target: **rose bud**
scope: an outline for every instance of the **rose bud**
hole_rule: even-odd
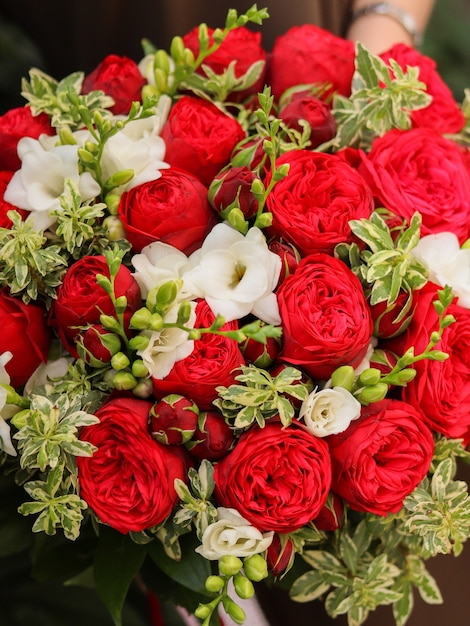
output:
[[[256,169],[263,161],[264,167],[269,167],[269,160],[266,159],[266,154],[264,150],[264,139],[250,137],[246,140],[242,140],[235,148],[232,154],[231,161],[231,167],[247,167],[252,170]]]
[[[150,427],[152,435],[159,443],[167,445],[176,445],[183,444],[189,441],[195,433],[197,426],[199,410],[195,403],[181,395],[177,394],[171,394],[154,404],[150,412]]]
[[[386,375],[390,373],[397,363],[398,358],[395,353],[387,349],[375,349],[372,354],[370,361],[370,366],[377,369],[381,371],[382,375]]]
[[[285,278],[294,272],[301,259],[300,253],[293,244],[276,240],[273,240],[269,245],[269,249],[280,257],[282,262],[281,273],[279,279],[279,284],[282,283]]]
[[[369,307],[374,323],[374,336],[386,339],[394,337],[405,331],[412,319],[414,312],[413,299],[413,295],[408,292],[401,291],[398,296],[397,300],[392,304],[387,307],[387,301],[383,301]]]
[[[343,519],[344,509],[343,500],[333,493],[330,493],[326,503],[320,511],[319,515],[313,520],[313,522],[317,529],[323,531],[333,531],[340,528]]]
[[[301,92],[295,96],[289,103],[281,108],[279,112],[279,117],[288,127],[302,132],[302,127],[298,121],[304,120],[311,129],[310,140],[312,149],[330,140],[335,136],[336,130],[336,124],[333,116],[328,106],[316,96],[310,95],[306,92]]]
[[[247,220],[256,214],[258,209],[258,202],[251,190],[252,183],[257,178],[254,172],[244,165],[243,167],[233,167],[218,174],[210,185],[208,195],[209,201],[216,211],[223,217],[227,217],[225,209],[231,206],[238,206]]]
[[[235,437],[231,429],[224,419],[222,415],[216,411],[206,411],[199,414],[198,426],[194,434],[192,439],[186,446],[191,455],[195,458],[201,460],[205,458],[211,461],[215,461],[224,457],[229,451],[233,445]]]
[[[264,369],[268,368],[275,360],[280,350],[280,343],[279,339],[272,337],[268,337],[265,344],[252,338],[248,338],[240,345],[241,351],[246,360],[257,367]]]
[[[78,335],[76,339],[77,345],[77,351],[80,357],[87,363],[93,367],[97,368],[106,366],[111,360],[113,356],[121,350],[121,340],[118,335],[105,329],[102,325],[97,324],[89,327]]]
[[[275,532],[271,545],[267,548],[266,558],[269,571],[276,577],[280,576],[284,572],[290,568],[293,562],[295,555],[294,545],[291,539],[286,535],[280,535]]]

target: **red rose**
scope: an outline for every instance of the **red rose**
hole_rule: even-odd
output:
[[[245,137],[245,133],[238,121],[223,112],[214,103],[190,96],[183,96],[172,108],[167,121],[163,127],[161,135],[166,144],[165,161],[172,166],[180,167],[198,177],[208,187],[215,176],[230,160],[231,153],[236,145]]]
[[[99,323],[101,313],[115,316],[114,306],[109,296],[96,280],[97,273],[109,277],[109,270],[104,256],[85,256],[70,267],[57,291],[57,297],[51,309],[50,322],[57,331],[61,342],[71,355],[78,357],[74,341],[82,328]],[[132,315],[141,305],[140,288],[128,268],[122,264],[115,279],[114,288],[116,297],[127,296],[127,306],[124,316],[126,325]]]
[[[217,74],[223,74],[231,63],[235,62],[234,72],[237,78],[245,74],[253,64],[260,61],[264,62],[264,66],[258,79],[252,86],[240,92],[232,92],[228,100],[239,100],[251,94],[256,94],[261,91],[264,84],[267,54],[261,45],[261,33],[255,33],[244,27],[239,27],[229,32],[227,36],[217,50],[205,58],[203,65],[207,66]],[[197,58],[199,51],[198,26],[183,37],[184,46],[191,49]],[[214,29],[208,27],[209,48],[214,42],[213,35]],[[198,73],[205,75],[201,68]]]
[[[198,460],[206,459],[212,461],[218,461],[227,455],[234,444],[235,440],[235,436],[233,431],[225,420],[222,414],[216,410],[200,412],[198,419],[198,425],[191,440],[185,445],[191,456]]]
[[[154,404],[150,412],[150,431],[153,437],[159,442],[165,445],[180,445],[189,441],[196,431],[198,420],[199,411],[195,403],[180,395],[176,394],[170,394]]]
[[[292,97],[289,103],[283,106],[279,111],[278,117],[290,128],[303,132],[300,120],[306,121],[311,130],[310,139],[311,144],[309,149],[314,149],[321,144],[330,140],[336,135],[336,123],[329,107],[318,97],[311,95],[307,92],[300,92]]]
[[[269,72],[272,91],[277,100],[288,88],[298,85],[314,84],[321,85],[331,85],[330,94],[332,90],[349,97],[351,90],[351,83],[354,71],[355,53],[355,46],[354,42],[340,38],[325,30],[312,24],[292,27],[282,36],[276,39],[270,58]]]
[[[361,417],[351,423],[347,430],[342,433],[328,437],[327,442],[330,448],[333,476],[333,490],[344,499],[352,509],[384,516],[390,513],[397,513],[402,507],[404,498],[409,495],[426,476],[433,456],[434,444],[432,433],[424,423],[422,415],[419,410],[402,401],[386,399],[362,408]]]
[[[234,508],[259,530],[287,533],[297,530],[315,518],[326,501],[331,483],[331,465],[327,444],[321,439],[315,437],[300,425],[292,425],[285,429],[280,422],[270,422],[263,428],[254,426],[240,437],[234,449],[215,466],[215,494],[219,505]]]
[[[462,243],[470,236],[470,170],[460,148],[453,142],[428,129],[417,128],[409,131],[392,130],[373,142],[371,153],[365,156],[359,170],[371,188],[378,206],[384,206],[398,216],[409,220],[415,211],[419,211],[422,216],[421,236],[446,231],[454,232]]]
[[[365,355],[372,335],[373,324],[368,306],[359,280],[346,265],[337,259],[328,255],[318,253],[307,257],[301,262],[293,275],[287,277],[278,290],[277,295],[283,330],[283,346],[281,354],[282,360],[304,370],[313,378],[327,379],[338,366],[345,365],[358,366]]]
[[[18,156],[17,151],[17,144],[20,139],[27,136],[36,139],[42,134],[54,135],[54,131],[50,124],[49,117],[44,113],[37,116],[33,116],[30,108],[25,106],[12,109],[0,116],[0,170],[4,170],[15,171],[21,167],[21,161]]]
[[[417,50],[401,42],[379,56],[387,63],[393,58],[404,71],[408,66],[419,67],[419,78],[426,86],[426,91],[433,97],[430,106],[411,112],[412,127],[422,127],[431,128],[441,134],[450,133],[458,133],[463,127],[465,123],[465,118],[461,109],[449,88],[438,73],[435,61]]]
[[[5,228],[10,229],[12,225],[11,219],[7,216],[8,211],[15,210],[21,215],[23,220],[29,215],[29,212],[17,208],[4,200],[4,193],[14,173],[9,171],[0,171],[0,228]]]
[[[423,360],[414,364],[417,373],[415,379],[407,384],[402,393],[403,400],[423,411],[425,421],[432,430],[451,438],[463,438],[466,445],[470,440],[470,310],[452,303],[445,313],[454,315],[456,321],[444,331],[442,339],[435,347],[449,355],[445,361]],[[387,343],[387,347],[401,355],[411,346],[415,346],[415,354],[420,354],[427,346],[432,332],[438,329],[438,318],[432,302],[437,299],[437,286],[429,283],[415,294],[416,309],[412,320],[405,333]]]
[[[103,91],[107,95],[113,98],[115,104],[110,110],[116,115],[128,113],[134,101],[141,102],[141,91],[146,82],[139,70],[137,64],[129,58],[112,54],[107,56],[92,72],[85,77],[82,88],[82,93],[86,94],[92,91],[97,90]]]
[[[209,197],[211,204],[216,210],[220,214],[224,215],[223,211],[235,202],[242,212],[245,218],[248,219],[254,216],[258,209],[258,201],[251,191],[252,184],[257,177],[255,173],[244,165],[243,167],[230,167],[228,170],[220,172],[214,179],[209,189]]]
[[[122,195],[117,213],[124,227],[127,238],[136,252],[155,241],[159,241],[171,245],[188,254],[199,248],[208,233],[218,220],[207,199],[207,189],[195,176],[177,168],[161,170],[161,176],[157,179],[134,187]]]
[[[303,256],[316,252],[332,254],[336,245],[341,242],[353,242],[353,236],[349,224],[350,219],[369,218],[373,209],[372,193],[358,172],[344,160],[336,155],[304,150],[295,150],[284,153],[276,162],[277,166],[288,163],[290,167],[288,175],[276,184],[267,199],[267,206],[273,217],[272,225],[269,230],[270,234],[293,244]],[[266,178],[265,185],[269,185],[271,178],[270,172]]]
[[[179,500],[174,488],[174,479],[186,480],[187,454],[180,448],[162,445],[153,439],[148,430],[148,417],[152,403],[132,398],[122,398],[112,399],[95,412],[101,423],[83,428],[80,434],[80,439],[91,443],[98,448],[91,457],[77,457],[80,494],[102,521],[121,533],[138,532],[157,525],[164,521]]]
[[[386,300],[370,306],[371,315],[374,322],[374,336],[386,339],[391,338],[400,334],[405,331],[413,316],[414,312],[414,303],[413,305],[414,294],[400,290],[397,298],[393,304],[388,305]]]
[[[0,354],[9,351],[14,355],[6,366],[6,370],[10,377],[12,386],[16,388],[22,387],[34,371],[42,362],[46,363],[50,344],[50,333],[48,328],[44,309],[40,306],[31,303],[25,304],[20,298],[11,296],[5,287],[0,292],[0,325],[1,329],[0,336]]]
[[[188,357],[176,362],[168,375],[163,379],[153,379],[155,397],[160,398],[170,393],[176,393],[193,400],[200,409],[208,410],[213,408],[212,402],[218,396],[216,386],[229,386],[235,383],[236,369],[245,364],[245,360],[236,341],[220,335],[206,333],[194,342],[194,349]],[[205,301],[201,301],[197,303],[195,328],[208,328],[216,318]],[[222,330],[234,330],[238,328],[238,323],[234,321],[224,325]]]

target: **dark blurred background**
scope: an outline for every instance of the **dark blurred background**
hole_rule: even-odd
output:
[[[0,0],[0,113],[24,103],[20,95],[21,78],[26,75],[30,67],[37,66],[59,80],[77,69],[88,73],[109,53],[127,55],[137,61],[142,57],[141,38],[148,38],[157,46],[167,49],[172,36],[176,34],[182,35],[196,25],[194,14],[199,14],[212,26],[223,25],[226,3],[204,3],[199,6],[196,0],[174,0],[160,3],[156,0],[100,0],[62,0],[43,2],[35,0]],[[470,85],[470,50],[468,35],[470,23],[470,0],[437,0],[422,51],[437,60],[439,71],[459,101],[463,100],[463,89]],[[304,1],[289,3],[289,11],[281,25],[273,23],[274,17],[265,24],[263,42],[265,47],[270,49],[276,29],[281,33],[292,23],[300,23],[306,10]],[[239,0],[233,4],[243,11],[252,4],[252,0]],[[282,16],[283,4],[272,13]],[[329,0],[332,4],[342,0]],[[181,25],[175,30],[174,24]],[[271,1],[274,10],[275,1]]]

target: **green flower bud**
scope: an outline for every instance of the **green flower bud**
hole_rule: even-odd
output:
[[[230,211],[227,217],[230,224],[237,230],[242,233],[246,233],[248,229],[248,224],[245,218],[243,213],[239,207],[233,207]]]
[[[114,215],[110,215],[103,221],[103,225],[106,230],[106,236],[109,241],[117,241],[125,238],[125,231],[122,223],[120,219]]]
[[[262,212],[257,218],[255,222],[255,226],[259,227],[261,229],[271,226],[273,218],[273,217],[272,213],[268,212]]]
[[[142,98],[143,102],[159,98],[161,94],[158,89],[154,86],[149,84],[146,84],[142,89]]]
[[[211,575],[206,579],[205,586],[206,590],[210,592],[217,593],[223,589],[225,585],[225,579],[220,576]]]
[[[161,69],[167,76],[170,71],[170,63],[168,55],[166,51],[162,49],[156,51],[154,58],[154,67]]]
[[[267,577],[268,573],[267,564],[265,558],[259,554],[256,554],[244,559],[243,567],[245,574],[251,581],[258,582]]]
[[[183,60],[185,49],[184,43],[182,37],[178,36],[174,36],[170,44],[170,53],[175,62],[179,62]]]
[[[439,333],[440,332],[434,331],[431,335],[430,340],[433,344],[437,344],[440,341],[441,337]]]
[[[239,624],[243,624],[245,621],[246,615],[243,609],[229,598],[227,597],[224,601],[224,608],[227,613],[232,619],[235,623]]]
[[[146,399],[150,397],[153,392],[153,384],[151,379],[145,379],[147,380],[142,380],[138,382],[136,386],[132,390],[133,394],[138,397],[142,399]]]
[[[263,148],[264,152],[268,155],[274,155],[275,152],[274,149],[272,141],[271,141],[267,139],[263,141]]]
[[[133,375],[137,378],[143,378],[147,377],[149,373],[144,363],[141,359],[137,359],[132,363],[131,370]]]
[[[290,165],[291,164],[285,163],[287,164],[282,164],[275,172],[273,176],[273,180],[277,181],[281,180],[287,176],[289,171]]]
[[[183,55],[182,62],[185,66],[193,66],[195,61],[194,54],[190,49],[186,48]]]
[[[139,334],[129,340],[129,346],[131,350],[139,351],[143,351],[148,347],[149,343],[149,337],[143,334]]]
[[[154,78],[157,89],[162,93],[166,93],[168,90],[168,81],[167,74],[161,69],[157,67],[154,71]]]
[[[130,328],[140,330],[146,330],[150,325],[152,315],[148,308],[144,307],[139,309],[131,316],[129,324],[130,324]]]
[[[187,323],[190,317],[192,309],[190,301],[185,301],[180,304],[178,311],[177,318],[177,323],[183,325]]]
[[[242,574],[238,572],[233,578],[234,587],[237,594],[241,599],[248,599],[253,597],[255,590],[252,582],[246,577]]]
[[[195,616],[199,619],[204,620],[210,616],[212,612],[212,610],[210,606],[205,604],[199,604],[194,613]]]
[[[417,372],[415,369],[408,368],[400,371],[395,375],[399,383],[404,384],[405,384],[412,381],[416,376]]]
[[[355,380],[355,374],[353,366],[341,366],[334,371],[331,377],[332,385],[334,387],[341,387],[349,391],[352,391]]]
[[[163,319],[161,315],[157,313],[152,313],[149,322],[149,329],[153,331],[160,331],[163,327],[164,323]]]
[[[67,127],[62,127],[58,132],[61,145],[76,145],[76,140],[73,134],[69,128]]]
[[[378,402],[384,399],[388,391],[388,384],[379,382],[376,385],[364,388],[356,396],[361,403],[366,405],[371,403]]]
[[[361,372],[359,377],[359,381],[360,385],[369,386],[375,386],[379,382],[381,377],[381,373],[379,369],[375,368],[368,368]]]
[[[120,332],[120,326],[118,320],[117,320],[113,317],[109,315],[101,314],[100,317],[100,322],[103,327],[109,330],[116,331]]]
[[[114,216],[116,216],[118,212],[118,208],[120,200],[120,195],[115,193],[108,193],[105,198],[105,202],[108,208],[109,213]]]
[[[130,365],[130,361],[126,354],[122,352],[118,352],[112,356],[111,361],[111,365],[116,371],[120,371],[125,369]]]
[[[129,391],[133,389],[137,385],[137,381],[135,377],[131,373],[127,371],[119,371],[115,373],[112,382],[112,384],[115,389],[122,391]]]
[[[130,169],[127,169],[116,172],[106,180],[104,187],[110,191],[117,187],[119,187],[131,181],[134,176],[134,170]]]
[[[263,197],[265,192],[265,188],[263,183],[259,178],[255,178],[252,183],[251,188],[252,193],[259,198]]]
[[[243,564],[240,558],[230,555],[225,555],[219,560],[218,565],[220,574],[228,576],[233,576],[240,571],[243,566]]]
[[[122,296],[117,297],[115,301],[115,307],[116,313],[124,313],[126,310],[128,302],[126,296],[122,295]]]
[[[81,163],[88,165],[96,164],[96,160],[93,154],[92,154],[87,150],[83,148],[79,148],[78,151],[78,156]]]

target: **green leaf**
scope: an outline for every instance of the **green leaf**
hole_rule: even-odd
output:
[[[411,614],[414,605],[413,588],[409,581],[405,581],[400,588],[402,595],[400,599],[393,603],[393,615],[397,626],[404,626]]]
[[[99,594],[111,615],[115,626],[122,626],[122,611],[128,590],[130,585],[143,563],[146,553],[146,547],[135,543],[126,536],[104,526],[100,526],[100,535],[93,566],[96,585]]]
[[[296,580],[294,582],[289,592],[290,597],[297,602],[309,602],[319,598],[330,589],[330,584],[324,581],[322,574],[316,571],[308,571]]]
[[[211,574],[210,562],[199,554],[195,552],[195,548],[200,544],[194,535],[186,535],[181,538],[182,552],[182,557],[180,561],[176,561],[168,556],[159,541],[155,541],[148,545],[148,551],[151,558],[157,567],[161,569],[165,574],[178,583],[196,592],[206,594],[205,585],[206,578]]]

